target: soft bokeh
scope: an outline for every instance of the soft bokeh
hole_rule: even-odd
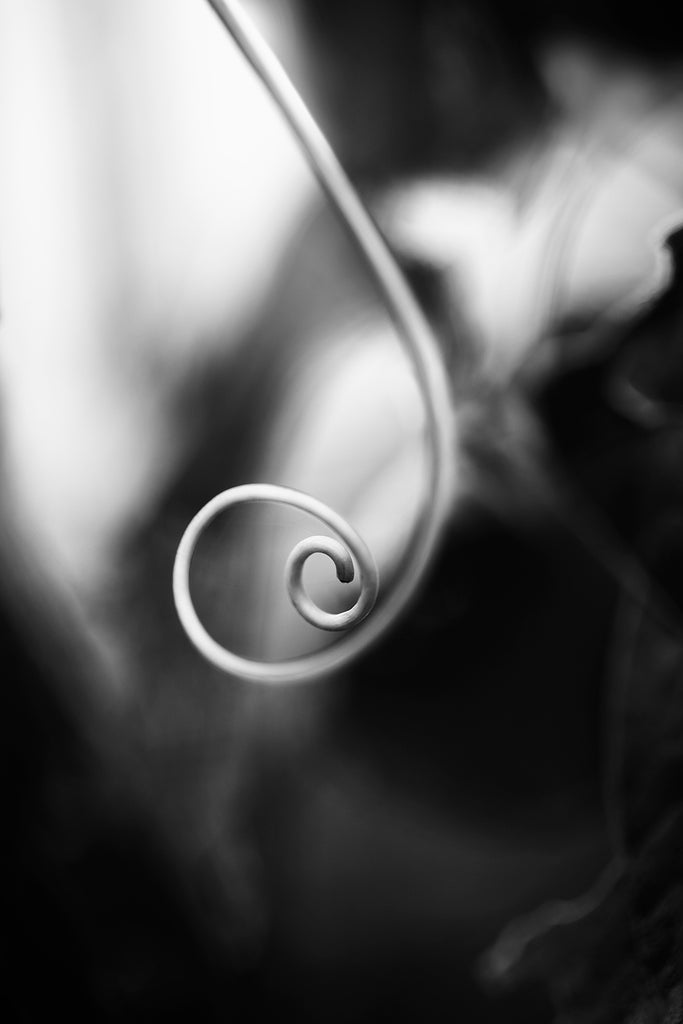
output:
[[[508,32],[486,6],[397,4],[390,24],[385,3],[330,5],[330,21],[304,0],[244,0],[343,159],[432,323],[451,380],[456,423],[453,515],[432,575],[407,618],[359,663],[314,685],[267,689],[226,677],[203,661],[181,630],[171,598],[172,558],[185,525],[201,505],[224,487],[257,479],[299,487],[345,514],[366,538],[390,587],[425,498],[424,408],[409,359],[350,238],[330,210],[282,118],[204,0],[0,0],[0,412],[2,423],[0,553],[7,634],[25,658],[5,689],[7,739],[26,772],[13,793],[16,869],[26,873],[14,906],[27,966],[52,964],[60,943],[34,937],[66,931],[64,960],[77,960],[67,984],[87,992],[116,1019],[224,1019],[227,1006],[340,1024],[368,1020],[442,1020],[441,1002],[470,1023],[547,1024],[538,994],[493,1005],[475,980],[477,959],[509,919],[549,898],[580,893],[611,858],[601,773],[604,684],[618,594],[634,583],[590,516],[577,524],[570,473],[556,454],[536,399],[552,383],[596,362],[671,280],[671,262],[662,244],[683,213],[683,61],[609,41],[587,28]],[[273,509],[216,523],[198,551],[193,593],[212,634],[255,658],[287,657],[329,642],[295,616],[282,587],[282,561],[310,523],[293,514]],[[420,150],[419,65],[408,59],[422,43],[449,85],[423,116],[448,145]],[[607,506],[618,505],[621,468],[607,428],[601,476]],[[309,583],[324,605],[340,602],[338,587],[324,558],[310,566]],[[188,926],[188,954],[166,915]],[[441,37],[444,10],[463,32]],[[426,11],[425,44],[409,26]]]

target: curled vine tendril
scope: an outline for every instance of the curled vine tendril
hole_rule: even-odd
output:
[[[424,402],[429,443],[429,485],[422,512],[414,526],[399,581],[375,608],[379,583],[375,561],[359,534],[340,516],[321,502],[292,489],[266,484],[249,484],[229,489],[213,498],[195,515],[183,535],[176,556],[173,580],[174,597],[180,620],[193,643],[211,663],[233,675],[269,682],[311,679],[343,666],[377,639],[404,610],[422,580],[436,550],[452,499],[454,419],[449,385],[436,340],[412,292],[382,236],[318,126],[271,50],[234,0],[207,0],[277,105],[301,147],[311,169],[365,261],[410,358]],[[227,650],[208,634],[196,614],[190,592],[190,562],[200,535],[218,514],[236,503],[258,501],[290,504],[316,516],[342,538],[310,537],[296,545],[286,564],[286,583],[292,602],[304,619],[324,630],[349,630],[343,641],[300,658],[277,663],[250,661]],[[360,573],[361,591],[355,606],[335,615],[316,607],[303,586],[303,567],[310,554],[323,552],[333,560],[341,583],[355,578],[354,560]]]
[[[196,647],[215,665],[230,673],[249,678],[285,679],[303,676],[309,667],[309,659],[304,658],[279,664],[251,661],[229,651],[212,638],[201,623],[192,602],[189,583],[190,565],[195,548],[203,532],[215,517],[232,506],[247,502],[281,503],[313,515],[339,535],[343,543],[327,536],[311,536],[299,542],[291,552],[285,568],[285,580],[291,600],[303,618],[316,627],[330,631],[345,630],[359,623],[373,608],[378,594],[379,577],[373,556],[360,536],[345,520],[322,502],[294,489],[268,484],[248,484],[228,489],[210,500],[195,516],[185,531],[176,556],[173,581],[176,606],[183,626]],[[361,592],[353,607],[340,613],[324,612],[311,600],[303,584],[303,569],[308,558],[315,553],[327,554],[334,562],[339,580],[347,584],[355,578],[355,562],[359,568]]]

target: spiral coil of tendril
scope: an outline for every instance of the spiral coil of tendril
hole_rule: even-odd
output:
[[[360,622],[371,610],[375,603],[379,585],[378,572],[372,555],[362,539],[344,519],[320,501],[293,489],[267,484],[248,484],[232,488],[216,496],[199,511],[186,529],[177,553],[174,571],[174,586],[177,608],[186,631],[200,651],[214,664],[228,672],[248,678],[285,679],[304,675],[308,667],[308,658],[276,664],[251,661],[234,654],[213,640],[201,624],[190,598],[189,573],[193,552],[202,533],[215,517],[233,505],[249,502],[282,503],[313,515],[332,529],[342,538],[343,543],[326,536],[311,536],[299,542],[291,552],[285,567],[285,579],[291,600],[304,619],[319,628],[334,631],[348,629]],[[303,569],[308,558],[315,553],[327,554],[334,562],[339,580],[347,584],[355,578],[355,562],[359,568],[361,587],[360,595],[352,608],[340,613],[325,612],[315,605],[306,592],[303,582]]]
[[[379,589],[378,569],[368,547],[352,526],[325,504],[294,489],[267,484],[247,484],[229,489],[214,497],[196,514],[184,532],[176,555],[173,577],[174,600],[182,624],[197,649],[214,665],[233,675],[268,682],[311,679],[341,667],[366,648],[396,620],[414,594],[433,557],[451,501],[453,456],[453,414],[448,383],[435,338],[386,243],[313,118],[266,43],[233,0],[207,0],[277,105],[299,143],[316,178],[364,258],[409,355],[424,400],[429,446],[430,483],[422,514],[415,525],[399,582],[373,612]],[[199,537],[214,518],[229,507],[244,502],[282,503],[313,514],[339,536],[340,541],[324,536],[309,537],[297,544],[286,562],[285,579],[290,598],[303,619],[324,630],[353,630],[342,642],[300,658],[277,663],[250,661],[226,649],[207,633],[195,611],[190,592],[190,565]],[[307,594],[303,582],[303,566],[312,553],[324,553],[334,562],[340,582],[351,582],[358,567],[362,591],[353,607],[336,615],[319,609]]]

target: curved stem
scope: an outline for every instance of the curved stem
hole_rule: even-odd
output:
[[[454,416],[448,380],[438,346],[430,327],[385,240],[340,164],[329,144],[280,64],[257,30],[234,0],[207,0],[273,99],[296,137],[313,173],[365,260],[412,364],[424,401],[429,442],[429,484],[423,513],[416,525],[401,578],[369,619],[342,643],[290,664],[293,672],[285,672],[287,678],[310,678],[338,667],[366,648],[393,623],[409,602],[432,560],[452,501],[454,464]],[[282,678],[273,664],[261,677],[265,679]]]

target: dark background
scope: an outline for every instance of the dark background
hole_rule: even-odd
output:
[[[655,778],[629,819],[636,783],[614,783],[614,758],[624,730],[613,689],[630,670],[619,666],[636,627],[624,628],[623,607],[636,608],[665,635],[640,674],[657,676],[657,658],[677,649],[680,551],[679,290],[677,278],[653,314],[620,325],[557,324],[556,331],[597,332],[599,356],[523,387],[474,391],[475,418],[464,445],[475,484],[455,510],[429,578],[388,638],[336,678],[275,691],[223,679],[191,650],[171,607],[170,568],[181,529],[204,499],[251,474],[264,438],[268,411],[286,387],[286,351],[274,360],[264,339],[277,316],[277,298],[264,311],[250,354],[228,362],[184,396],[178,414],[200,417],[194,447],[146,522],[135,524],[121,549],[121,583],[102,611],[130,661],[137,697],[123,707],[98,699],[93,681],[108,671],[74,613],[46,578],[8,507],[1,533],[4,796],[3,1020],[35,1021],[50,1013],[88,1022],[270,1020],[288,1014],[310,1022],[438,1021],[550,1023],[570,989],[547,984],[547,971],[521,971],[512,985],[490,977],[482,960],[507,924],[550,900],[579,898],[632,842],[630,828],[647,834],[680,797],[675,755],[659,770],[638,754],[636,777]],[[603,43],[659,67],[680,56],[680,39],[657,5],[378,3],[300,4],[319,79],[314,106],[356,182],[373,189],[394,177],[430,169],[477,170],[547,130],[555,114],[535,66],[536,41],[556,32]],[[661,1022],[679,977],[659,966],[618,1010],[599,984],[579,987],[568,1021],[623,1021],[656,976]],[[447,317],[430,267],[404,266],[438,333]],[[530,451],[513,428],[519,404],[532,421],[539,446]],[[282,276],[296,287],[310,256],[295,247]],[[607,937],[605,963],[632,963]],[[315,256],[333,250],[323,216]]]

